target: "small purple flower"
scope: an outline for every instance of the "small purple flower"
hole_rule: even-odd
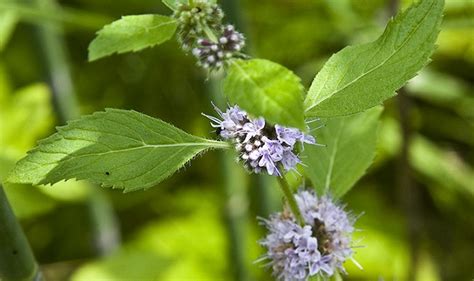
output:
[[[244,142],[247,142],[252,138],[261,134],[262,129],[265,127],[265,120],[262,118],[257,118],[243,125],[242,130],[246,135]]]
[[[280,141],[292,146],[296,143],[296,141],[301,139],[303,137],[303,133],[300,131],[296,129],[283,127],[279,125],[275,125],[275,129],[277,136],[277,137]]]
[[[285,149],[283,152],[281,162],[285,170],[288,171],[292,169],[299,163],[301,163],[301,160],[289,149]]]
[[[214,107],[219,116],[222,120],[216,117],[204,114],[203,115],[212,121],[211,126],[215,128],[219,128],[220,132],[220,136],[225,139],[229,139],[234,138],[241,134],[242,134],[242,123],[246,121],[246,113],[237,106],[229,107],[225,113],[215,106]]]
[[[300,226],[290,212],[286,210],[282,212],[271,215],[269,219],[262,219],[263,224],[268,228],[269,234],[259,243],[267,249],[267,253],[262,257],[261,261],[268,260],[268,265],[272,268],[274,276],[279,280],[284,281],[296,280],[305,281],[312,276],[319,275],[324,278],[330,277],[337,271],[344,272],[343,263],[352,256],[351,241],[354,219],[345,212],[342,207],[338,206],[328,196],[318,197],[311,191],[301,190],[294,196],[305,220],[305,225]]]
[[[281,141],[293,147],[297,140],[298,141],[307,143],[311,144],[315,144],[315,140],[314,137],[305,134],[298,130],[299,129],[283,127],[279,125],[275,125],[275,132],[276,130],[277,138]]]
[[[247,168],[251,171],[257,173],[265,171],[270,175],[274,175],[281,176],[283,170],[288,171],[294,169],[301,161],[295,153],[295,146],[296,142],[315,144],[315,139],[311,136],[303,133],[297,129],[293,128],[289,128],[278,125],[273,126],[267,123],[264,118],[250,118],[247,113],[236,105],[229,108],[224,112],[214,106],[219,118],[203,114],[212,121],[210,126],[217,128],[217,132],[223,139],[233,141],[235,145],[236,150],[240,153],[239,157]]]

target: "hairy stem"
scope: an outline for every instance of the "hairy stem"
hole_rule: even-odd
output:
[[[0,280],[13,280],[36,281],[43,280],[41,273],[33,255],[32,251],[24,234],[18,222],[15,217],[6,197],[3,187],[0,184]]]
[[[304,220],[301,213],[296,201],[294,197],[294,195],[288,183],[283,175],[281,177],[277,177],[280,186],[285,196],[287,202],[291,210],[297,221],[300,225],[304,225]]]

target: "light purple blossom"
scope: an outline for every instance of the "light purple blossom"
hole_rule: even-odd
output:
[[[280,142],[275,140],[271,140],[264,136],[261,140],[265,143],[260,149],[259,147],[259,152],[261,156],[260,160],[258,163],[260,167],[265,167],[269,175],[276,175],[281,176],[281,175],[276,164],[282,160],[283,156],[283,148]]]
[[[285,149],[283,152],[281,162],[285,170],[288,171],[292,169],[299,163],[301,163],[301,160],[289,149]]]
[[[261,134],[262,129],[265,127],[265,120],[262,118],[259,118],[252,120],[243,125],[242,130],[246,135],[244,142],[248,142],[251,138],[255,137]]]
[[[297,141],[303,142],[311,144],[315,144],[315,140],[314,137],[305,134],[298,130],[299,129],[283,127],[279,125],[275,125],[275,129],[277,136],[278,140],[289,145],[289,146],[293,146],[296,142]]]
[[[278,280],[285,281],[295,280],[300,281],[305,281],[312,276],[330,277],[337,271],[345,272],[342,264],[352,256],[351,241],[354,219],[347,214],[342,208],[334,203],[329,196],[317,197],[313,191],[301,190],[294,196],[303,216],[305,225],[300,226],[290,212],[286,210],[282,212],[271,215],[269,219],[262,219],[263,224],[268,228],[269,234],[259,243],[267,249],[267,253],[262,257],[261,261],[268,261],[267,265],[271,267],[274,275]]]
[[[220,136],[225,139],[235,138],[240,134],[242,134],[242,124],[246,119],[246,113],[239,108],[238,106],[234,106],[227,109],[226,112],[223,112],[218,108],[215,105],[214,108],[222,120],[216,117],[208,115],[202,114],[211,120],[211,126],[215,128],[220,128]]]
[[[250,118],[247,113],[235,105],[223,112],[218,108],[213,106],[220,117],[216,117],[203,114],[212,121],[211,126],[217,129],[217,132],[223,139],[233,141],[240,158],[246,167],[251,171],[257,173],[264,171],[270,175],[275,175],[280,176],[283,170],[287,171],[295,169],[296,165],[301,162],[296,153],[296,142],[315,144],[315,139],[311,136],[305,134],[299,130],[294,128],[289,128],[278,125],[273,126],[267,123],[264,118]]]

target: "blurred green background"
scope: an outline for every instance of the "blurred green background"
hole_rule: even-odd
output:
[[[68,182],[46,187],[6,184],[4,188],[47,280],[272,280],[267,270],[254,262],[263,252],[256,242],[265,234],[257,219],[281,208],[281,195],[273,178],[251,176],[215,151],[197,159],[160,185],[148,190],[124,194],[119,190],[107,190],[82,182]],[[474,276],[474,59],[474,0],[446,0],[445,15],[433,62],[403,88],[400,96],[386,102],[380,127],[377,159],[369,172],[343,199],[354,214],[363,214],[357,222],[355,258],[365,269],[361,270],[348,261],[346,280],[471,280]],[[92,63],[87,63],[87,46],[101,26],[126,14],[160,13],[166,15],[171,13],[159,0],[140,0],[40,0],[20,1],[0,0],[0,179],[4,179],[12,165],[34,146],[36,141],[53,133],[55,127],[72,118],[109,107],[132,109],[160,118],[196,135],[214,137],[207,120],[199,114],[213,112],[210,102],[212,84],[196,66],[193,58],[183,54],[175,40],[145,51],[109,57]],[[222,1],[231,21],[238,24],[248,38],[247,51],[254,56],[273,60],[295,71],[307,87],[329,56],[347,45],[370,41],[380,35],[395,6],[407,7],[412,1],[374,0],[291,0],[231,1]]]

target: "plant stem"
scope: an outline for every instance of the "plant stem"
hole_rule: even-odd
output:
[[[406,88],[401,88],[398,92],[397,101],[402,138],[400,155],[398,160],[397,173],[398,194],[401,206],[404,212],[407,226],[407,232],[410,255],[410,262],[406,280],[413,281],[417,279],[417,270],[419,265],[420,253],[421,228],[423,224],[421,210],[422,203],[420,199],[420,191],[414,179],[411,165],[409,157],[410,149],[413,137],[413,130],[410,119],[412,108],[412,102],[406,92]],[[400,0],[391,0],[389,3],[389,10],[391,17],[395,16],[400,5]]]
[[[2,186],[0,184],[0,280],[13,280],[36,281],[43,280],[37,264],[27,240],[9,204]]]
[[[76,100],[76,96],[70,72],[67,52],[63,39],[60,35],[61,27],[50,23],[46,23],[37,27],[38,36],[37,39],[41,48],[40,50],[44,59],[45,70],[48,74],[53,95],[53,102],[61,124],[69,120],[78,118],[80,115],[79,107]],[[120,240],[120,235],[117,221],[110,202],[104,191],[98,189],[97,186],[88,185],[90,191],[86,202],[94,229],[94,244],[99,255],[107,255],[118,247]],[[39,10],[53,11],[58,8],[55,0],[29,0],[33,3],[37,5]]]
[[[290,187],[284,176],[282,175],[281,177],[277,177],[280,186],[284,194],[290,208],[297,221],[300,225],[304,225],[304,220],[298,206]]]
[[[248,236],[248,230],[246,226],[248,221],[248,215],[247,176],[235,161],[234,154],[223,150],[219,155],[220,164],[223,168],[223,175],[225,198],[225,214],[227,221],[227,225],[229,241],[230,262],[234,281],[247,281],[251,280],[250,274],[248,269],[246,253]],[[222,86],[220,83],[224,77],[220,76],[212,80],[208,83],[210,96],[217,106],[223,107],[227,103],[221,91]],[[236,16],[239,12],[233,4],[232,9],[226,9],[225,3],[231,2],[235,4],[238,1],[232,0],[225,0],[223,3],[223,8],[226,14]],[[218,38],[210,29],[204,29],[207,35],[213,41],[217,42]]]
[[[246,258],[245,253],[247,237],[247,228],[248,200],[246,192],[247,175],[242,170],[235,161],[234,154],[230,151],[218,151],[219,155],[219,166],[223,167],[222,174],[223,188],[225,197],[224,204],[224,212],[227,225],[229,244],[230,263],[234,281],[246,281],[250,280],[246,262]],[[225,100],[222,94],[219,90],[221,88],[219,83],[222,81],[222,77],[218,76],[208,82],[208,91],[210,98],[214,101],[217,106],[225,106]]]

